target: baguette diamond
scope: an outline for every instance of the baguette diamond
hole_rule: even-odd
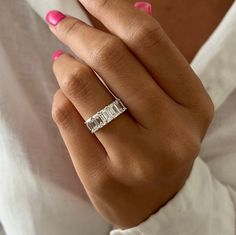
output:
[[[110,104],[106,106],[101,110],[91,117],[85,121],[85,123],[89,130],[93,133],[94,133],[103,127],[117,117],[127,110],[127,109],[121,101],[120,99],[116,99],[115,101]]]

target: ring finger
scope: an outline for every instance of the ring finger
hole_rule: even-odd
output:
[[[86,65],[81,63],[71,56],[64,53],[60,57],[56,59],[53,65],[53,70],[55,74],[60,87],[63,92],[66,96],[72,103],[84,119],[85,120],[92,116],[106,106],[113,102],[114,98],[111,94],[97,77],[93,71],[90,67]],[[128,139],[129,134],[131,130],[136,130],[138,126],[136,122],[131,117],[127,111],[118,117],[109,124],[108,124],[95,133],[96,135],[105,148],[114,147],[114,144],[119,143],[118,139]],[[129,132],[125,130],[129,130]]]

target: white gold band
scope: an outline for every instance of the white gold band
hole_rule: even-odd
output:
[[[121,114],[127,110],[127,109],[121,101],[120,99],[116,99],[115,101],[110,104],[106,106],[101,110],[91,117],[85,121],[85,123],[89,130],[93,133],[94,133],[100,129],[113,120]]]

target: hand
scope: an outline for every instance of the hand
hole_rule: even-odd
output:
[[[84,61],[80,62],[72,56],[64,53],[54,61],[53,69],[60,87],[54,98],[52,114],[67,147],[76,170],[95,208],[112,223],[122,228],[133,227],[148,218],[172,198],[183,186],[191,170],[193,163],[199,152],[201,142],[213,117],[214,110],[213,105],[201,82],[184,58],[172,43],[156,20],[152,17],[137,9],[125,0],[79,0],[89,12],[104,24],[110,33],[99,30],[86,24],[78,19],[53,12],[48,13],[47,20],[51,22],[50,29],[61,41],[71,48],[73,52]],[[128,110],[117,118],[94,134],[89,133],[84,121],[115,99],[98,78],[96,72],[101,77],[112,92],[123,101]]]

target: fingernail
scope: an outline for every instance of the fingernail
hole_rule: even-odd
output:
[[[54,26],[55,26],[62,20],[66,17],[64,14],[59,11],[55,10],[52,10],[48,12],[45,18],[48,23]]]
[[[54,52],[52,56],[52,60],[54,61],[58,58],[63,54],[63,51],[59,50],[58,50]]]
[[[143,10],[149,15],[152,15],[152,5],[148,2],[137,2],[133,5],[137,8]]]

